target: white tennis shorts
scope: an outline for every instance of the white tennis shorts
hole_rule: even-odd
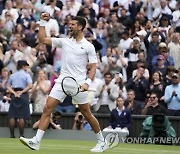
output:
[[[50,96],[60,101],[60,102],[64,102],[63,101],[67,95],[63,92],[61,85],[61,83],[57,82],[56,82],[51,91],[49,95]],[[84,104],[88,103],[88,92],[86,91],[84,92],[80,92],[75,96],[72,97],[72,102],[76,104]]]

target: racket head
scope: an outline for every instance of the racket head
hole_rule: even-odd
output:
[[[68,96],[75,96],[79,93],[80,89],[80,87],[76,80],[72,77],[68,76],[67,76],[65,77],[64,77],[61,83],[62,89],[64,93]]]

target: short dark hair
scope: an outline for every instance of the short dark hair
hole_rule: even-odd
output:
[[[104,75],[104,77],[108,75],[112,76],[110,77],[112,78],[113,77],[111,73],[110,72],[106,72]]]
[[[72,17],[72,20],[76,20],[78,25],[82,26],[82,31],[83,31],[86,25],[86,19],[84,17],[78,16],[74,16],[76,17]]]

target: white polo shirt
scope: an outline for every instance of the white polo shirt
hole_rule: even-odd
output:
[[[84,82],[87,77],[87,69],[86,67],[88,63],[97,63],[97,59],[95,49],[93,45],[83,37],[83,39],[79,42],[75,42],[77,41],[73,38],[51,38],[53,48],[54,47],[61,47],[62,49],[62,64],[60,76],[54,81],[58,82],[62,82],[60,81],[66,76],[71,76],[75,78],[79,84],[84,83]]]

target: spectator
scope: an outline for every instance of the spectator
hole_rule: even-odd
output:
[[[11,31],[7,30],[6,28],[6,24],[4,19],[0,19],[0,42],[2,42],[4,44],[10,43],[9,42],[11,35]]]
[[[175,72],[176,70],[174,66],[168,66],[167,68],[167,72],[163,82],[164,82],[166,86],[173,84],[172,83],[172,76]]]
[[[168,113],[169,116],[180,116],[180,91],[179,74],[175,73],[172,76],[172,84],[166,87],[164,97],[165,103],[167,103]]]
[[[156,7],[153,13],[153,19],[156,20],[160,19],[163,14],[165,14],[169,16],[169,18],[172,18],[172,12],[169,7],[166,0],[161,0],[160,3],[160,7]]]
[[[4,67],[2,70],[0,78],[0,99],[1,101],[4,95],[7,90],[7,84],[10,74],[10,70],[9,72],[8,68]]]
[[[122,98],[124,99],[122,100],[126,100],[127,96],[127,91],[123,81],[123,77],[121,73],[116,73],[112,81],[113,82],[119,87],[119,92],[118,90],[119,95],[118,96]]]
[[[120,16],[118,20],[122,25],[126,27],[126,29],[130,29],[131,25],[132,25],[132,21],[129,15],[127,15],[128,13],[128,9],[122,8],[120,11]]]
[[[110,113],[111,110],[115,108],[116,104],[115,100],[116,100],[119,94],[118,93],[118,86],[116,85],[112,82],[111,83],[112,79],[112,74],[108,72],[104,74],[104,78],[105,82],[98,87],[97,86],[97,90],[95,96],[96,97],[100,98],[99,99],[95,107],[95,111],[99,112],[100,113]]]
[[[157,66],[154,66],[152,70],[152,73],[160,71],[158,72],[161,72],[163,78],[164,78],[167,72],[167,67],[165,65],[165,59],[163,55],[158,55],[157,60]]]
[[[56,111],[52,113],[50,118],[50,122],[48,128],[50,128],[60,130],[62,129],[59,120],[60,122],[61,113],[57,111]],[[34,129],[38,129],[38,127],[40,120],[39,120],[35,122],[32,127]]]
[[[106,27],[107,33],[108,33],[107,36],[107,45],[110,47],[117,47],[120,40],[120,35],[124,29],[123,25],[119,23],[118,22],[118,18],[116,14],[114,12],[112,15],[111,13],[110,19],[111,19],[109,23]]]
[[[141,115],[142,108],[141,107],[141,103],[135,100],[135,91],[131,89],[127,91],[127,98],[124,103],[124,106],[130,110],[132,115]]]
[[[160,104],[163,105],[164,105],[164,93],[166,85],[164,84],[162,76],[160,72],[158,70],[156,73],[155,71],[152,75],[152,77],[148,92],[147,91],[147,96],[148,98],[151,92],[155,92],[158,98]]]
[[[170,20],[166,15],[164,15],[160,18],[159,23],[158,31],[163,33],[164,36],[167,37],[168,32],[171,27]]]
[[[127,83],[127,90],[131,89],[135,91],[135,100],[136,100],[140,102],[141,102],[141,107],[144,108],[146,96],[147,90],[149,86],[149,81],[143,76],[145,69],[143,66],[140,66],[137,71],[137,73],[135,77],[134,78],[130,78]]]
[[[157,59],[159,55],[165,56],[164,57],[164,61],[165,59],[164,64],[166,66],[174,66],[174,61],[173,57],[169,55],[168,48],[166,44],[167,43],[161,42],[158,47],[158,55],[155,55],[152,60],[152,65],[155,66],[157,65]]]
[[[145,66],[145,62],[141,60],[137,60],[137,69],[133,70],[132,74],[132,78],[134,78],[136,75],[139,67],[143,66],[144,67],[145,67],[145,71],[143,75],[148,81],[150,76],[149,73],[149,71]]]
[[[1,18],[5,18],[5,14],[8,10],[11,15],[12,15],[14,24],[15,24],[18,17],[19,16],[17,8],[13,8],[13,4],[11,0],[7,0],[5,4],[5,9],[2,11]]]
[[[83,115],[82,116],[81,112],[76,112],[73,124],[73,128],[71,129],[76,130],[90,130],[88,131],[92,130],[92,129],[90,125],[85,119]]]
[[[122,51],[124,56],[124,52],[125,54],[128,48],[129,49],[131,46],[133,42],[133,40],[129,37],[129,33],[126,29],[124,32],[122,32],[120,41],[118,46]]]
[[[167,109],[163,106],[162,106],[159,104],[157,94],[155,92],[151,92],[151,93],[143,110],[142,111],[142,115],[152,115],[158,113],[163,113],[163,114],[167,115]]]
[[[32,15],[29,9],[22,9],[22,14],[20,14],[17,20],[17,24],[18,23],[22,25],[24,29],[28,29],[28,26],[30,22],[35,21],[35,19]]]
[[[107,66],[105,68],[105,72],[110,72],[112,74],[113,78],[114,76],[117,72],[120,73],[122,72],[122,68],[121,67],[117,65],[117,60],[118,60],[116,56],[112,56],[110,61],[107,62],[109,62]],[[113,50],[115,50],[114,48]]]
[[[165,37],[161,34],[163,33],[159,33],[156,28],[155,28],[150,31],[152,32],[149,32],[146,36],[144,40],[147,51],[147,59],[146,59],[149,64],[149,67],[151,71],[152,61],[153,57],[156,55],[158,55],[158,47],[160,42],[165,42]]]
[[[42,113],[47,98],[51,87],[51,84],[49,80],[47,80],[46,75],[46,74],[43,69],[42,71],[41,68],[38,72],[38,75],[37,80],[33,85],[33,87],[31,93],[33,94],[31,94],[34,100],[34,112],[38,112]]]
[[[4,96],[2,100],[0,100],[0,112],[8,112],[9,110],[11,97],[11,93],[7,90],[4,94]]]
[[[42,10],[40,11],[49,13],[52,18],[55,11],[60,11],[60,8],[56,6],[57,2],[57,0],[50,0],[48,5],[45,5],[42,9]]]
[[[19,45],[17,41],[15,40],[14,39],[11,43],[11,49],[8,51],[6,51],[5,56],[3,61],[4,65],[5,66],[13,73],[17,71],[16,67],[17,65],[17,61],[19,60],[23,60],[24,56],[23,58],[23,54],[20,50],[19,52]]]
[[[103,20],[99,20],[97,23],[97,25],[96,29],[93,30],[96,35],[97,41],[99,41],[101,43],[102,47],[101,51],[100,49],[100,54],[102,57],[106,55],[107,47],[106,36],[107,38],[107,32],[104,27],[105,27],[105,22]]]
[[[169,56],[172,56],[174,60],[174,65],[177,70],[180,66],[180,59],[179,61],[180,57],[180,52],[179,54],[180,46],[180,33],[173,33],[172,35],[172,39],[170,43],[168,44],[169,52]]]
[[[177,3],[176,8],[172,14],[173,18],[172,21],[172,25],[176,27],[176,28],[180,27],[180,1],[177,1]]]
[[[8,115],[9,121],[9,125],[11,136],[11,138],[15,138],[14,134],[14,130],[16,125],[16,120],[18,123],[20,136],[23,136],[24,134],[25,120],[29,120],[30,118],[29,100],[29,96],[28,92],[32,87],[32,80],[30,76],[26,71],[28,67],[26,66],[28,66],[27,62],[23,60],[19,60],[17,66],[18,71],[12,74],[9,79],[8,81],[7,88],[12,95],[11,94],[11,99],[9,111]]]
[[[135,1],[131,1],[129,5],[129,8],[130,16],[132,20],[133,21],[134,21],[137,14],[140,10],[143,4],[144,3],[140,0],[133,0]]]
[[[119,132],[125,136],[129,135],[129,129],[131,128],[132,124],[132,119],[130,110],[127,108],[125,108],[124,104],[124,100],[120,97],[119,96],[116,100],[117,107],[111,111],[110,122],[109,126],[103,129],[104,132]]]
[[[138,53],[142,52],[141,48],[140,50],[140,39],[138,37],[134,37],[133,40],[133,42],[131,46],[125,53],[125,57],[129,58],[128,59],[127,75],[127,79],[131,78],[132,77],[132,73],[134,69],[135,71],[137,64],[138,57]]]
[[[122,50],[117,47],[115,49],[118,57],[117,64],[118,66],[122,68],[122,76],[123,82],[127,82],[127,70],[126,72],[128,65],[128,58],[125,58],[123,53]]]

